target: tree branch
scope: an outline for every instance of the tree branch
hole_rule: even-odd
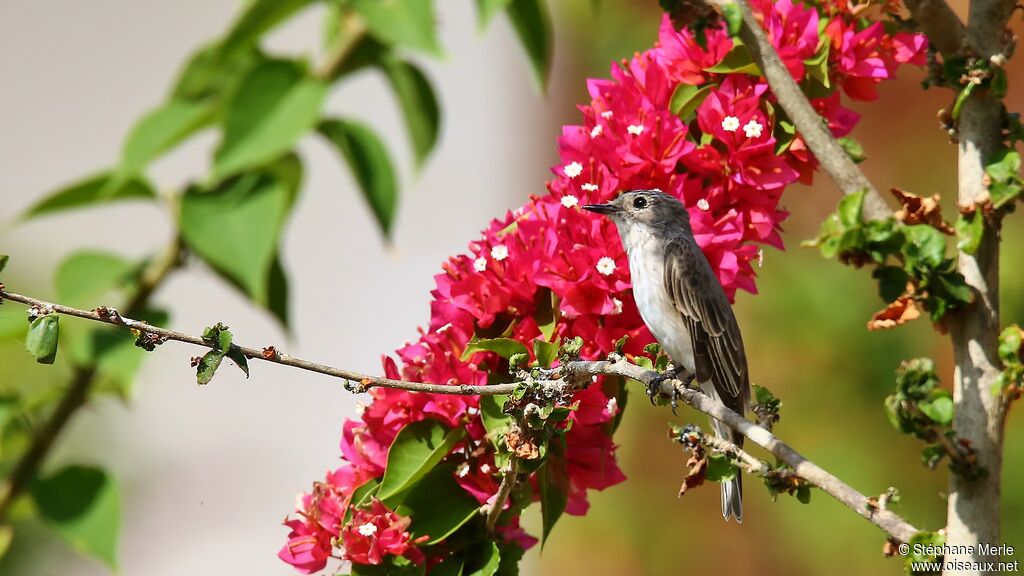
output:
[[[779,104],[793,123],[810,150],[844,195],[854,194],[866,190],[864,214],[868,219],[883,219],[891,215],[891,211],[878,191],[840,145],[790,74],[765,34],[757,17],[746,0],[734,0],[741,12],[743,20],[740,37],[748,48],[754,61],[758,64]],[[726,0],[710,0],[717,4],[723,4]]]
[[[518,479],[520,458],[513,453],[509,460],[508,469],[504,471],[504,476],[495,497],[495,501],[488,512],[486,519],[486,528],[489,533],[493,533],[506,502],[507,502]]]
[[[891,537],[900,541],[908,541],[918,530],[893,512],[873,509],[868,498],[804,457],[765,428],[752,423],[696,388],[689,388],[681,380],[671,379],[660,381],[660,394],[677,397],[692,407],[726,424],[792,467],[795,473],[828,494],[883,530]],[[374,387],[381,387],[439,394],[474,395],[507,395],[513,393],[521,383],[486,385],[453,384],[449,385],[411,382],[373,376],[292,357],[270,348],[260,349],[231,345],[248,358],[276,363],[359,383],[345,388],[362,393]],[[605,375],[621,376],[649,385],[659,377],[658,373],[627,362],[616,355],[612,360],[596,361],[572,361],[552,371],[550,379],[535,381],[531,385],[550,389],[556,396],[583,387],[596,376]],[[172,340],[212,349],[216,345],[199,337],[149,325],[114,313],[82,310],[41,301],[37,299],[0,289],[0,300],[7,299],[54,312],[152,334],[163,340]]]
[[[963,23],[944,0],[906,0],[905,3],[917,25],[917,29],[924,33],[928,39],[943,56],[948,57],[959,55],[963,51],[966,35],[966,28]]]

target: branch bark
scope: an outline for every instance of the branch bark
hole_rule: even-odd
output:
[[[966,28],[963,23],[944,0],[906,0],[905,4],[911,13],[918,29],[926,35],[934,47],[945,57],[950,57],[961,53],[964,47],[966,35]]]
[[[660,382],[660,393],[669,396],[674,395],[692,407],[726,424],[792,467],[794,472],[883,530],[892,538],[899,541],[908,541],[918,530],[896,514],[873,507],[868,498],[819,466],[808,460],[765,428],[752,423],[698,389],[688,387],[680,380],[671,379]],[[507,395],[513,393],[521,383],[486,385],[451,384],[447,385],[403,381],[373,376],[293,357],[279,352],[267,353],[262,349],[232,345],[247,357],[328,375],[359,384],[345,388],[362,393],[375,386],[439,394],[474,395]],[[572,361],[552,372],[552,378],[536,381],[533,385],[551,389],[556,396],[588,385],[594,376],[611,375],[624,377],[649,385],[658,378],[659,374],[617,358],[609,361]],[[115,314],[106,314],[47,303],[28,296],[0,290],[0,298],[42,308],[53,312],[156,335],[162,339],[177,341],[212,349],[215,345],[199,337],[146,324]]]

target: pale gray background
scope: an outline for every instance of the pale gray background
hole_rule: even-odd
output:
[[[393,248],[385,248],[344,166],[324,144],[309,139],[300,146],[307,168],[304,190],[286,231],[283,259],[290,274],[295,337],[290,343],[267,314],[254,309],[201,265],[175,276],[155,297],[173,311],[173,328],[194,332],[217,320],[229,324],[241,342],[256,345],[275,343],[292,354],[365,371],[378,371],[380,354],[397,348],[428,320],[431,280],[445,257],[462,251],[489,219],[523,202],[528,193],[542,193],[548,165],[555,161],[556,114],[573,114],[532,91],[526,63],[504,17],[480,34],[471,1],[439,2],[441,38],[449,56],[424,63],[440,92],[444,113],[442,142],[420,175],[413,175],[407,138],[393,99],[378,78],[367,73],[349,81],[330,98],[329,110],[361,117],[381,130],[402,170],[402,198]],[[196,351],[171,343],[152,356],[142,371],[130,407],[113,400],[100,401],[77,416],[50,462],[82,461],[110,467],[122,485],[124,516],[120,555],[123,574],[293,574],[275,555],[287,532],[279,523],[293,505],[293,497],[337,463],[341,422],[353,413],[354,398],[329,378],[260,363],[247,382],[233,369],[224,370],[210,386],[198,388],[187,359]],[[226,29],[240,3],[234,0],[0,2],[0,247],[46,282],[64,255],[81,248],[102,248],[137,256],[160,248],[170,235],[165,214],[143,205],[96,209],[18,224],[15,217],[45,192],[117,161],[122,139],[136,118],[160,102],[189,52]],[[153,176],[163,190],[202,173],[216,138],[209,134],[156,164]],[[38,574],[105,574],[100,564],[74,555],[56,539],[34,534],[47,554],[32,564]],[[300,53],[318,48],[320,41],[320,15],[312,10],[271,37],[270,47]],[[553,74],[554,92],[565,81],[558,63]]]

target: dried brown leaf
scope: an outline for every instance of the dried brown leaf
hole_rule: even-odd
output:
[[[896,219],[908,225],[927,224],[948,235],[954,235],[956,230],[942,219],[941,210],[939,203],[940,198],[938,194],[928,197],[921,197],[898,188],[892,188],[891,191],[901,204],[901,208],[895,214]]]
[[[872,331],[891,328],[902,325],[915,319],[920,317],[921,313],[910,293],[904,293],[884,309],[874,314],[867,324],[867,328]]]

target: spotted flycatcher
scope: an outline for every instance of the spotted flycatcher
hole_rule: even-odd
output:
[[[634,300],[645,323],[677,369],[682,369],[694,377],[704,391],[743,416],[749,403],[750,391],[747,362],[741,334],[729,300],[693,235],[688,212],[678,199],[659,190],[637,190],[623,193],[610,203],[583,206],[587,210],[608,216],[616,225],[629,260]],[[722,513],[726,521],[731,516],[742,522],[742,478],[738,475],[721,485]],[[712,423],[716,435],[742,447],[743,436],[713,418]]]

